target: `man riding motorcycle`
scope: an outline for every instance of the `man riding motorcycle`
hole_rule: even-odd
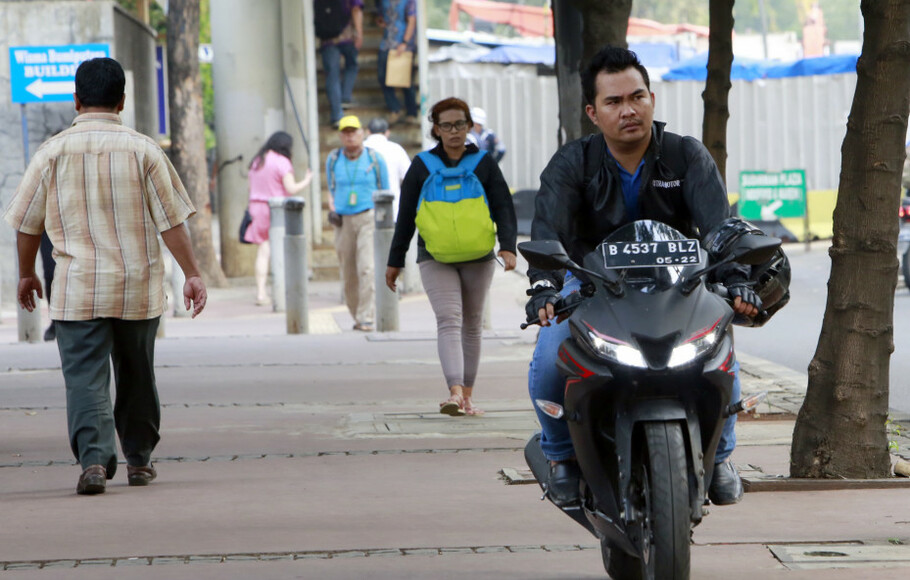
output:
[[[654,101],[647,71],[632,51],[606,45],[594,56],[581,76],[587,116],[600,131],[569,143],[558,150],[542,173],[531,237],[535,240],[559,240],[577,263],[615,229],[637,219],[654,219],[668,224],[691,238],[718,228],[731,216],[724,182],[710,154],[700,141],[665,131],[663,123],[653,121]],[[571,335],[568,326],[555,319],[554,305],[560,298],[580,289],[583,282],[570,274],[529,268],[531,286],[526,311],[529,320],[539,320],[541,328],[529,371],[529,392],[532,400],[540,399],[563,403],[565,380],[556,367],[559,344]],[[542,429],[541,448],[550,463],[547,492],[556,505],[570,505],[579,501],[579,473],[567,424],[548,416],[535,406]],[[721,505],[739,502],[743,493],[741,480],[729,457],[735,446],[735,414],[726,421],[716,455],[714,475],[707,494],[713,503]],[[752,318],[761,312],[762,302],[749,283],[750,268],[731,263],[717,270],[716,279],[728,287],[736,314]],[[740,399],[739,368],[736,364],[733,400]]]

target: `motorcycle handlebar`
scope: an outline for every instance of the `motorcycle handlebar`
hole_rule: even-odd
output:
[[[555,314],[558,316],[572,311],[582,302],[587,298],[580,292],[574,292],[566,297],[562,297],[554,304]],[[707,284],[709,290],[724,299],[732,308],[733,302],[728,289],[722,284]],[[524,330],[533,325],[540,325],[539,319],[525,321],[520,325],[520,329]],[[764,314],[764,310],[758,314],[756,318]]]
[[[709,284],[707,285],[710,291],[716,294],[725,300],[732,305],[732,299],[730,298],[728,289],[724,285],[717,283],[719,284]]]
[[[573,311],[580,303],[587,298],[580,292],[574,292],[566,297],[562,297],[554,304],[554,308],[556,316]],[[520,325],[520,329],[524,330],[533,325],[540,325],[540,321],[538,318],[526,321]]]
[[[722,284],[717,283],[707,285],[710,291],[716,294],[726,301],[732,309],[734,300],[730,295],[728,288]],[[754,318],[756,320],[767,316],[767,311],[761,309],[758,314]],[[751,326],[751,324],[747,324],[734,320],[734,324],[741,325]],[[743,315],[736,315],[744,319],[748,319]]]

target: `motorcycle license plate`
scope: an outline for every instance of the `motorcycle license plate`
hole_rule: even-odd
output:
[[[696,264],[700,263],[700,248],[698,240],[694,239],[684,240],[639,242],[641,241],[606,242],[603,251],[605,268],[611,269],[624,268],[666,266],[680,266]]]

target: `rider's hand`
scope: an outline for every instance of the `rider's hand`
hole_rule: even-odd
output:
[[[539,322],[541,326],[550,326],[550,321],[555,315],[555,309],[554,304],[561,298],[558,292],[554,287],[541,286],[527,290],[527,293],[530,297],[525,307],[526,311],[527,321],[531,323]]]
[[[733,300],[733,308],[736,313],[750,317],[754,317],[761,311],[762,303],[761,299],[753,289],[750,284],[744,281],[735,281],[726,285],[728,290],[729,295]]]

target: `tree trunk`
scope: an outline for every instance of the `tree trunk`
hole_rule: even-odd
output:
[[[791,477],[820,478],[883,478],[891,473],[885,422],[887,418],[889,393],[889,358],[893,348],[893,305],[898,269],[896,254],[901,170],[905,156],[904,143],[907,127],[910,80],[910,0],[863,0],[861,4],[865,25],[862,53],[857,64],[857,84],[843,145],[841,179],[833,217],[832,264],[825,315],[816,353],[810,364],[807,395],[798,416],[791,451]]]
[[[212,233],[212,213],[205,156],[204,119],[198,57],[200,9],[199,0],[171,0],[168,7],[167,26],[167,52],[171,143],[170,158],[198,212],[188,221],[193,249],[206,284],[212,287],[227,287],[227,280],[216,257]]]
[[[554,39],[556,47],[556,68],[560,126],[558,140],[560,146],[582,136],[582,126],[579,115],[579,107],[584,113],[584,100],[581,88],[580,69],[582,62],[582,40],[578,32],[583,26],[582,14],[573,3],[563,0],[555,0],[552,5],[554,21]]]
[[[561,126],[560,143],[571,141],[596,130],[585,113],[583,95],[581,91],[580,70],[602,46],[609,44],[627,48],[626,37],[632,5],[632,0],[554,0],[553,4],[560,114]],[[578,35],[579,28],[583,34]]]
[[[726,143],[727,123],[729,118],[728,95],[731,88],[730,76],[733,58],[732,43],[732,35],[734,23],[733,12],[734,0],[709,0],[710,17],[709,52],[707,67],[707,81],[702,95],[704,103],[703,133],[702,140],[713,157],[722,177],[726,180],[725,168],[727,153]]]

